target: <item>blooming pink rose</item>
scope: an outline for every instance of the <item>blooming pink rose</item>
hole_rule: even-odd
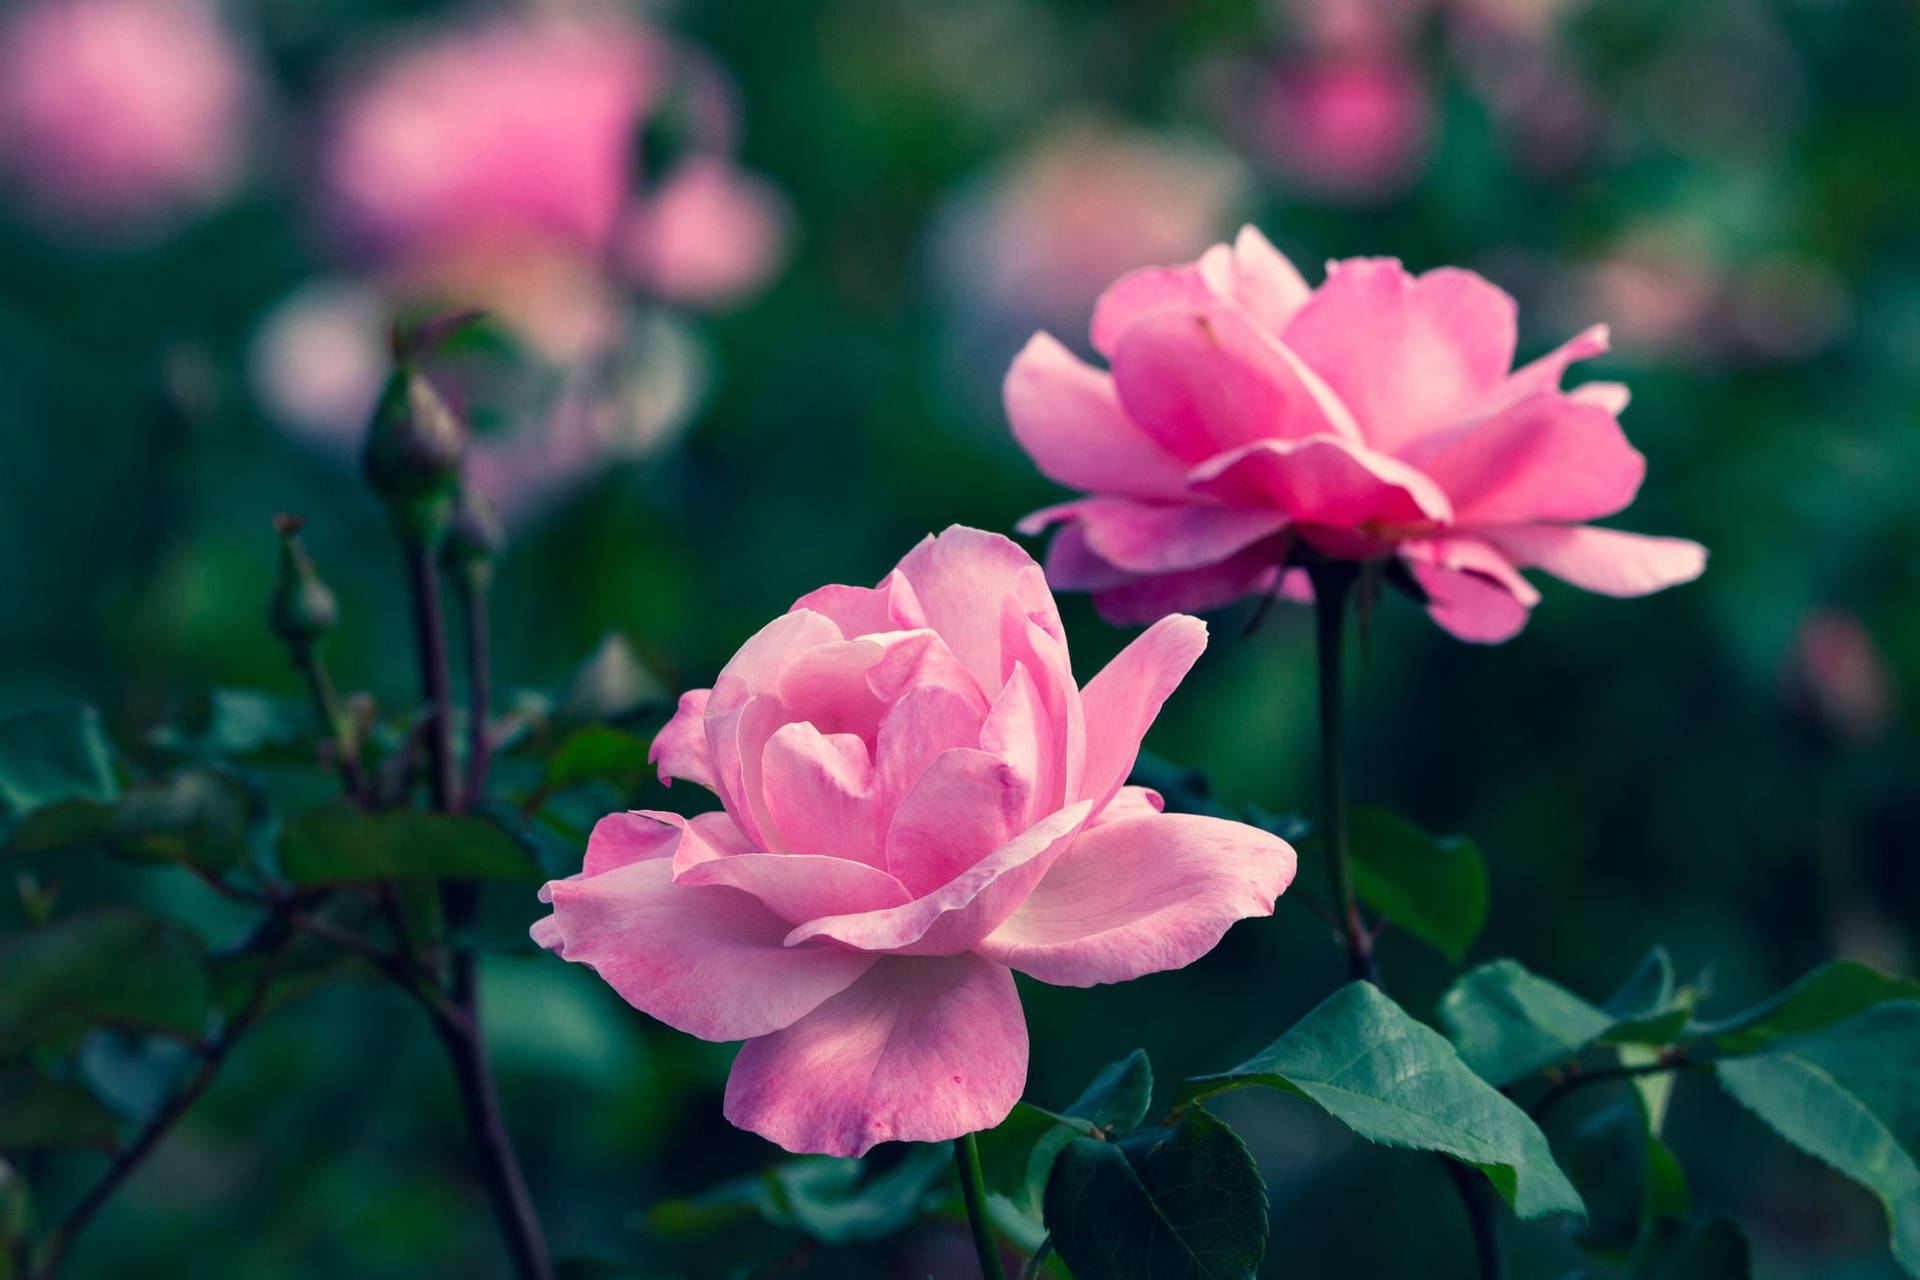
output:
[[[240,177],[249,116],[258,87],[248,61],[218,21],[210,5],[194,0],[38,0],[9,12],[0,31],[0,161],[47,212],[90,228],[144,223],[188,208],[213,204],[229,194]]]
[[[1272,835],[1234,822],[1162,813],[1155,793],[1125,784],[1146,727],[1206,644],[1204,623],[1170,616],[1138,638],[1082,690],[1075,684],[1058,616],[1039,566],[1006,538],[960,527],[923,542],[874,590],[832,585],[809,594],[747,642],[709,689],[688,693],[652,748],[662,772],[716,790],[724,809],[690,818],[655,812],[612,814],[595,827],[581,874],[543,887],[555,910],[532,930],[538,943],[593,967],[634,1006],[702,1039],[744,1041],[725,1094],[727,1119],[793,1150],[857,1156],[881,1140],[940,1141],[998,1124],[1022,1094],[1028,1041],[1011,970],[1054,984],[1092,986],[1186,965],[1211,950],[1234,920],[1268,913],[1294,873],[1294,850]]]
[[[1616,422],[1628,393],[1613,382],[1560,389],[1566,366],[1606,350],[1606,327],[1597,325],[1550,354],[1514,371],[1516,306],[1509,296],[1474,273],[1445,267],[1414,278],[1391,258],[1336,262],[1316,290],[1251,226],[1230,246],[1216,245],[1194,264],[1130,273],[1105,291],[1093,314],[1091,344],[1111,361],[1111,373],[1091,367],[1043,332],[1017,356],[1003,388],[1013,431],[1046,475],[1094,495],[1028,516],[1025,532],[1065,521],[1048,554],[1048,575],[1055,588],[1091,590],[1102,613],[1116,621],[1146,621],[1175,610],[1216,607],[1251,592],[1302,596],[1305,574],[1282,566],[1299,544],[1324,557],[1362,561],[1397,557],[1426,594],[1431,617],[1460,639],[1501,642],[1520,630],[1539,593],[1517,570],[1535,566],[1593,592],[1640,595],[1697,577],[1706,552],[1692,541],[1638,536],[1580,523],[1622,510],[1636,494],[1645,465]]]

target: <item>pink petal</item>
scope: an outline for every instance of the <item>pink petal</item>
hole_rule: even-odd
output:
[[[1582,520],[1614,513],[1631,502],[1645,473],[1645,458],[1629,444],[1611,412],[1553,392],[1542,392],[1451,432],[1429,434],[1412,443],[1401,456],[1438,483],[1452,500],[1456,520],[1463,524],[1519,523],[1540,520]]]
[[[1166,699],[1199,658],[1207,643],[1207,625],[1197,618],[1178,614],[1163,618],[1136,638],[1085,686],[1082,697],[1087,719],[1088,756],[1079,794],[1095,802],[1097,812],[1118,792],[1133,768],[1142,738]]]
[[[1516,307],[1509,296],[1474,273],[1448,267],[1414,278],[1393,259],[1355,259],[1330,265],[1327,279],[1286,328],[1284,341],[1326,382],[1357,419],[1368,445],[1391,454],[1432,424],[1447,422],[1488,394],[1507,376],[1515,347]]]
[[[886,867],[916,895],[945,885],[996,851],[1024,829],[1032,783],[1001,757],[980,750],[963,748],[948,751],[936,758],[907,794],[894,815],[886,837]]]
[[[1273,507],[1298,523],[1350,530],[1368,526],[1416,526],[1450,521],[1454,510],[1440,486],[1416,468],[1362,445],[1324,435],[1300,441],[1261,441],[1224,454],[1194,469],[1189,479],[1194,490],[1236,505]]]
[[[1091,802],[1083,801],[1048,816],[944,884],[903,907],[817,919],[794,929],[786,938],[790,946],[825,937],[858,950],[926,955],[950,955],[969,949],[1007,917],[1066,848],[1093,811]]]
[[[763,753],[760,793],[785,849],[797,854],[820,854],[883,867],[881,818],[872,802],[873,767],[864,740],[851,733],[824,734],[810,722],[785,723],[768,739]]]
[[[1286,515],[1269,507],[1217,506],[1187,502],[1175,505],[1142,503],[1126,497],[1095,496],[1074,505],[1080,531],[1088,548],[1103,561],[1131,572],[1152,573],[1195,568],[1221,560],[1278,531],[1290,522]]]
[[[1566,392],[1567,397],[1575,402],[1595,406],[1617,417],[1630,405],[1631,392],[1623,383],[1607,381],[1595,381],[1582,384]]]
[[[780,672],[773,689],[792,718],[809,721],[826,733],[848,733],[871,738],[886,706],[873,692],[868,673],[886,655],[886,645],[877,637],[870,636],[818,645],[794,656]]]
[[[1291,262],[1275,248],[1257,228],[1247,224],[1239,233],[1233,245],[1231,292],[1225,293],[1246,310],[1260,328],[1277,337],[1311,296],[1312,291]]]
[[[675,883],[684,886],[723,885],[749,893],[791,926],[826,915],[883,909],[906,904],[913,895],[891,874],[865,863],[828,855],[753,852],[703,861],[675,874]]]
[[[671,856],[680,841],[687,822],[680,815],[645,811],[610,814],[596,822],[588,841],[581,875],[590,876],[638,861]]]
[[[1608,326],[1597,323],[1553,351],[1514,371],[1497,384],[1487,396],[1475,404],[1465,416],[1480,417],[1544,391],[1559,391],[1566,370],[1572,363],[1604,354],[1610,346]],[[1620,384],[1588,384],[1567,393],[1578,398],[1590,387],[1616,387]]]
[[[1531,606],[1538,601],[1538,593],[1505,558],[1488,545],[1465,537],[1403,544],[1401,556],[1428,597],[1428,612],[1437,624],[1460,639],[1475,643],[1502,643],[1523,629]]]
[[[1626,597],[1644,595],[1695,579],[1704,571],[1707,550],[1698,543],[1682,539],[1641,535],[1596,527],[1535,525],[1475,530],[1480,535],[1522,567],[1538,567],[1584,589],[1608,595]]]
[[[949,688],[985,714],[987,698],[945,641],[932,630],[922,629],[871,637],[885,646],[882,655],[866,672],[866,681],[873,694],[885,705],[892,707],[912,689],[929,686]]]
[[[1047,334],[1036,334],[1016,357],[1004,382],[1003,397],[1014,435],[1042,473],[1065,486],[1081,490],[1171,497],[1183,492],[1184,464],[1170,455],[1123,413],[1109,374],[1092,368]]]
[[[1285,841],[1247,824],[1200,816],[1152,814],[1102,822],[1083,831],[1019,908],[979,945],[979,953],[1050,984],[1075,986],[1124,981],[1150,973],[1184,967],[1211,951],[1235,920],[1268,915],[1295,874],[1295,852]]]
[[[930,628],[939,634],[982,690],[997,693],[1004,679],[1000,635],[1002,610],[1008,603],[1051,619],[1057,631],[1058,613],[1042,572],[1027,553],[1005,537],[955,525],[937,537],[924,539],[901,561],[900,568],[924,608]]]
[[[1279,564],[1285,553],[1285,543],[1278,537],[1216,564],[1189,571],[1141,577],[1128,583],[1094,590],[1093,602],[1103,618],[1118,625],[1147,624],[1172,613],[1199,612],[1226,606],[1245,596],[1271,591],[1280,577]]]
[[[1136,576],[1116,567],[1093,552],[1087,543],[1084,531],[1077,521],[1072,521],[1056,533],[1047,549],[1046,574],[1050,584],[1056,591],[1100,591],[1125,585],[1136,580]],[[1081,503],[1067,504],[1076,511]]]
[[[897,570],[889,573],[876,589],[837,585],[821,587],[797,600],[790,611],[808,610],[828,617],[850,638],[874,633],[913,629],[924,626],[926,621],[905,579]]]
[[[1086,754],[1086,721],[1078,683],[1075,677],[1064,636],[1055,617],[1022,611],[1016,602],[1009,602],[1002,610],[1002,662],[1013,664],[1007,679],[1010,685],[1023,667],[1031,678],[1037,701],[1036,734],[1044,740],[1036,744],[1041,766],[1034,779],[1034,814],[1049,812],[1067,801],[1079,786]],[[988,747],[987,729],[983,724],[982,745]]]
[[[771,851],[784,848],[777,828],[766,805],[762,785],[763,758],[766,744],[781,727],[795,719],[776,695],[764,694],[750,697],[722,714],[713,714],[713,702],[709,702],[708,736],[715,760],[719,794],[725,807],[757,847]],[[728,691],[724,683],[716,686],[716,695]]]
[[[1004,761],[1011,767],[1029,796],[1029,808],[1040,803],[1050,812],[1064,802],[1064,792],[1060,787],[1060,761],[1055,740],[1054,721],[1027,663],[1017,663],[1014,672],[980,728],[980,749]],[[1012,830],[1025,827],[1027,814],[1023,812]]]
[[[1091,320],[1090,339],[1095,349],[1110,359],[1130,329],[1146,318],[1164,311],[1191,312],[1203,310],[1222,301],[1195,263],[1166,267],[1149,267],[1130,272],[1108,287],[1097,300]]]
[[[759,851],[752,841],[731,817],[723,811],[700,814],[690,819],[674,814],[652,811],[637,811],[633,816],[663,822],[679,830],[681,838],[671,851],[675,875],[702,862]],[[594,839],[590,837],[587,861],[582,874],[597,874],[601,867],[597,866],[593,847]],[[594,838],[598,837],[617,815],[610,815],[595,825]]]
[[[1149,817],[1162,813],[1165,807],[1164,798],[1157,792],[1149,788],[1137,786],[1123,786],[1101,811],[1100,818],[1103,825],[1131,818]]]
[[[1244,313],[1221,304],[1199,312],[1163,312],[1147,317],[1129,329],[1113,357],[1115,387],[1127,414],[1169,453],[1192,464],[1255,441],[1327,434],[1358,439],[1358,432],[1346,410],[1313,372],[1271,335],[1261,332]]]
[[[552,882],[543,891],[555,913],[535,930],[535,938],[565,959],[588,964],[630,1004],[672,1026],[704,1039],[724,1041],[763,1035],[789,1025],[847,987],[871,966],[873,957],[829,945],[798,947],[783,944],[791,926],[754,898],[728,888],[675,885],[670,859],[655,856],[587,877]]]
[[[977,747],[987,709],[976,690],[970,696],[941,685],[924,685],[908,689],[890,709],[881,725],[874,750],[875,768],[873,803],[877,822],[890,823],[896,808],[937,757],[951,749]]]
[[[717,790],[716,774],[706,735],[704,716],[711,690],[698,688],[681,694],[675,714],[656,736],[649,750],[648,761],[657,763],[662,784],[670,785],[673,778],[683,779],[712,790]]]
[[[1024,1088],[1028,1054],[1026,1026],[1011,973],[1003,966],[964,953],[940,958],[886,958],[875,964],[862,979],[786,1030],[750,1041],[740,1050],[728,1082],[724,1107],[726,1119],[791,1151],[858,1157],[882,1141],[941,1141],[995,1126],[1009,1114]]]

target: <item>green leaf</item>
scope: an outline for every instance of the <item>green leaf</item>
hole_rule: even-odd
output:
[[[1587,1204],[1588,1220],[1573,1236],[1583,1248],[1611,1262],[1625,1263],[1656,1225],[1686,1216],[1690,1202],[1684,1176],[1672,1152],[1657,1135],[1640,1091],[1616,1087],[1602,1093],[1568,1123],[1555,1125],[1554,1153]]]
[[[285,822],[278,856],[283,876],[292,884],[301,887],[382,880],[429,879],[493,879],[539,881],[544,874],[529,852],[501,825],[483,816],[436,814],[404,809],[370,813],[342,803],[302,813]]]
[[[799,1232],[830,1246],[879,1239],[905,1228],[931,1210],[946,1194],[946,1178],[952,1165],[952,1144],[914,1144],[897,1164],[877,1175],[861,1160],[810,1155],[778,1164],[755,1176],[723,1184],[695,1197],[658,1203],[647,1215],[646,1226],[651,1233],[666,1239],[698,1239],[735,1231],[742,1223],[761,1222],[785,1230]]]
[[[1786,1140],[1874,1191],[1887,1209],[1894,1257],[1910,1275],[1920,1276],[1920,1088],[1915,1087],[1920,1058],[1920,1000],[1895,1000],[1876,1005],[1845,1021],[1818,1031],[1775,1041],[1748,1056],[1718,1060],[1713,1067],[1726,1091],[1767,1123]]]
[[[1837,960],[1821,966],[1772,999],[1725,1020],[1696,1026],[1692,1033],[1712,1039],[1716,1047],[1732,1055],[1755,1052],[1780,1039],[1819,1030],[1844,1021],[1883,1001],[1920,999],[1920,983],[1886,975],[1860,963]]]
[[[1578,1055],[1614,1025],[1614,1017],[1564,988],[1533,974],[1514,960],[1502,959],[1477,967],[1459,978],[1440,1000],[1437,1014],[1461,1057],[1481,1078],[1500,1087]]]
[[[547,790],[558,790],[592,780],[603,779],[628,789],[648,768],[648,745],[639,738],[619,730],[603,726],[590,726],[575,731],[566,737],[548,760],[542,787]]]
[[[245,859],[247,851],[247,829],[252,806],[248,792],[236,781],[211,771],[186,771],[161,782],[131,788],[110,804],[79,798],[37,809],[9,834],[2,852],[24,856],[91,847],[103,848],[123,856],[181,862],[217,871]]]
[[[823,1157],[785,1162],[769,1171],[777,1201],[792,1226],[824,1244],[834,1245],[885,1238],[917,1220],[945,1195],[945,1180],[952,1166],[951,1144],[915,1144],[898,1164],[872,1178],[863,1161]]]
[[[1075,1101],[1059,1114],[1025,1103],[1018,1103],[1005,1122],[979,1136],[983,1176],[989,1191],[1003,1196],[1023,1213],[1036,1218],[1041,1212],[1043,1192],[1057,1156],[1073,1139],[1127,1133],[1142,1121],[1150,1104],[1152,1088],[1151,1068],[1144,1050],[1137,1049],[1126,1058],[1105,1066]]]
[[[306,701],[243,689],[214,689],[177,721],[154,731],[150,740],[161,749],[197,759],[244,758],[287,749],[311,756],[311,741],[322,728],[319,716]]]
[[[1669,1222],[1656,1225],[1629,1272],[1629,1280],[1747,1280],[1751,1273],[1749,1249],[1744,1233],[1730,1219],[1718,1217],[1692,1224]]]
[[[1579,1055],[1595,1044],[1669,1043],[1683,1035],[1695,993],[1691,988],[1674,988],[1664,952],[1657,949],[1604,1009],[1505,958],[1468,971],[1442,996],[1437,1013],[1463,1060],[1488,1082],[1501,1087]]]
[[[1092,1139],[1076,1139],[1060,1154],[1045,1192],[1045,1219],[1055,1249],[1075,1275],[1113,1280],[1241,1280],[1253,1276],[1264,1255],[1269,1227],[1266,1189],[1248,1151],[1230,1129],[1197,1106],[1189,1108],[1173,1129],[1142,1131],[1120,1145]]]
[[[90,706],[73,705],[0,715],[0,811],[20,817],[42,806],[70,799],[112,800],[118,789],[98,712]]]
[[[205,954],[196,939],[158,917],[124,908],[98,908],[0,940],[0,1055],[38,1046],[67,1048],[94,1026],[104,1024],[197,1037],[204,1031],[209,1000]]]
[[[82,1086],[49,1078],[25,1060],[0,1061],[0,1151],[20,1151],[59,1147],[111,1147],[117,1141],[117,1124],[114,1116]]]
[[[1433,946],[1453,962],[1459,964],[1481,931],[1488,909],[1488,878],[1478,846],[1463,837],[1433,837],[1384,809],[1360,807],[1349,812],[1349,826],[1355,890],[1362,901],[1394,925]]]
[[[1192,1101],[1244,1085],[1264,1085],[1307,1097],[1371,1142],[1440,1152],[1482,1169],[1521,1218],[1584,1211],[1580,1196],[1555,1163],[1543,1134],[1521,1109],[1471,1070],[1444,1037],[1411,1017],[1369,982],[1353,982],[1340,989],[1266,1049],[1232,1071],[1187,1081],[1177,1100]]]

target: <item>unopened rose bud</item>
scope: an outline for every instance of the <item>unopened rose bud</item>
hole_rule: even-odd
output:
[[[445,530],[468,436],[467,426],[418,367],[403,361],[391,373],[374,413],[362,457],[362,472],[370,488],[387,502],[408,536],[431,542]]]
[[[446,570],[473,585],[485,586],[491,578],[492,567],[504,543],[503,533],[491,506],[482,495],[467,487],[460,494],[453,519],[441,549],[441,563]]]
[[[299,537],[302,522],[298,516],[283,514],[275,517],[275,526],[282,539],[279,575],[269,609],[269,622],[276,634],[297,654],[307,651],[337,621],[338,607],[334,594],[320,578]]]

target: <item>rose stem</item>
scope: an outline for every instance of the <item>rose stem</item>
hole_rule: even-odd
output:
[[[1005,1275],[991,1224],[988,1220],[983,1178],[976,1134],[969,1133],[960,1137],[955,1143],[955,1161],[974,1243],[984,1280],[1005,1280]]]
[[[1322,561],[1307,568],[1314,589],[1320,725],[1323,768],[1322,832],[1330,879],[1336,890],[1341,936],[1351,977],[1381,986],[1373,949],[1373,937],[1361,918],[1353,883],[1346,805],[1341,699],[1344,616],[1347,602],[1360,571],[1352,562]],[[1472,1231],[1481,1280],[1502,1280],[1505,1267],[1498,1240],[1498,1223],[1492,1200],[1476,1173],[1443,1156],[1442,1162],[1465,1210]]]

